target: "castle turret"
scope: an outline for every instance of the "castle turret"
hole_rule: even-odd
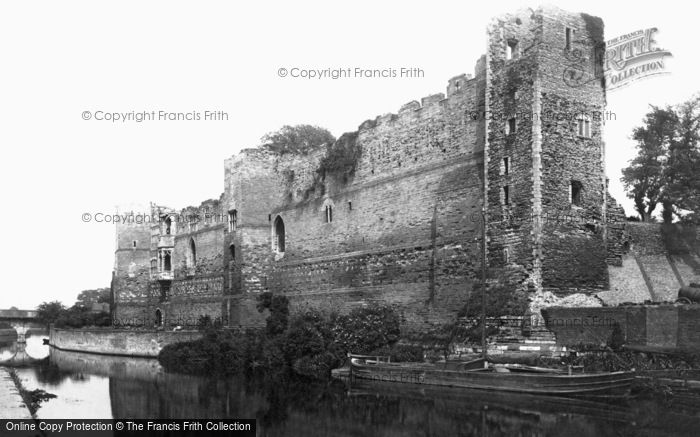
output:
[[[513,279],[522,289],[536,290],[535,300],[548,290],[560,295],[604,289],[607,285],[605,242],[605,181],[602,113],[605,105],[605,88],[602,76],[603,23],[599,18],[580,13],[571,13],[555,8],[541,8],[500,16],[489,25],[487,60],[487,128],[485,149],[486,173],[486,198],[489,221],[489,264],[518,273]]]
[[[116,230],[115,253],[112,288],[114,306],[113,311],[114,324],[131,324],[142,323],[146,315],[144,311],[148,296],[151,259],[150,252],[151,237],[150,233],[151,221],[150,208],[136,205],[117,207],[115,215],[115,226]]]

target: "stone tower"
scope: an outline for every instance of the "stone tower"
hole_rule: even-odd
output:
[[[144,313],[145,305],[148,301],[150,269],[151,222],[150,207],[133,206],[117,207],[115,217],[120,217],[116,224],[115,258],[112,287],[114,307],[113,314],[115,323],[126,323],[127,319],[134,321],[131,323],[141,323],[146,314]]]
[[[605,87],[602,77],[603,22],[599,18],[549,7],[505,15],[493,20],[488,29],[486,102],[485,183],[485,201],[488,214],[489,262],[491,266],[511,274],[502,275],[517,283],[519,289],[534,291],[532,308],[573,293],[586,293],[603,289],[607,286],[605,239],[606,196],[602,113],[605,107]]]

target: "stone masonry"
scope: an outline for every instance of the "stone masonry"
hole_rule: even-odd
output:
[[[287,294],[295,311],[310,307],[343,313],[358,306],[389,303],[400,312],[405,330],[422,331],[453,320],[479,282],[481,265],[482,209],[486,218],[489,289],[499,288],[528,299],[532,310],[576,299],[598,305],[592,294],[608,289],[608,263],[620,265],[624,232],[607,217],[609,203],[616,219],[625,215],[607,192],[602,114],[605,108],[605,84],[599,76],[602,66],[603,22],[598,18],[548,7],[500,16],[489,25],[486,54],[477,61],[474,74],[450,78],[446,91],[404,104],[396,114],[386,114],[363,122],[356,131],[345,134],[333,145],[321,145],[304,153],[276,153],[263,148],[245,149],[225,161],[224,191],[219,198],[179,211],[153,205],[151,215],[158,218],[151,223],[118,226],[114,280],[115,318],[142,318],[149,326],[188,324],[205,314],[234,327],[260,325],[262,318],[255,308],[255,296],[264,291]],[[344,147],[356,151],[351,172],[325,171],[320,165],[332,150]]]

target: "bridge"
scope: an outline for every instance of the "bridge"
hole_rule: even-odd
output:
[[[38,321],[37,315],[37,311],[33,310],[20,310],[14,307],[4,310],[0,310],[0,323],[5,323],[10,324],[17,333],[18,337],[16,342],[21,343],[25,343],[26,341],[25,337],[28,330],[32,328],[44,328],[45,326]]]
[[[26,349],[28,344],[17,342],[6,348],[0,348],[0,365],[8,367],[21,367],[33,364],[34,363],[42,361],[42,358],[36,358],[28,353]],[[34,350],[35,354],[36,350]]]

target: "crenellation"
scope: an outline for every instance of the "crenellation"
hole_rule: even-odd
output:
[[[624,215],[606,193],[601,119],[591,116],[605,109],[605,89],[598,79],[575,85],[567,82],[567,69],[574,65],[594,78],[600,63],[595,51],[602,36],[602,22],[596,18],[549,7],[523,10],[497,18],[488,27],[487,52],[476,61],[473,74],[461,74],[448,79],[445,91],[405,103],[398,111],[363,121],[356,132],[345,133],[334,145],[318,145],[302,153],[278,153],[262,148],[245,149],[224,161],[224,193],[219,197],[179,211],[181,215],[215,214],[223,219],[173,227],[169,236],[162,224],[150,228],[152,263],[149,295],[145,297],[137,268],[131,278],[122,267],[116,270],[122,308],[154,315],[159,311],[166,321],[208,314],[236,327],[263,323],[255,308],[255,297],[262,291],[287,294],[295,310],[313,307],[331,311],[347,311],[357,306],[388,303],[400,312],[405,330],[425,331],[452,320],[480,283],[482,228],[486,226],[489,290],[506,289],[516,301],[529,301],[532,310],[574,293],[590,294],[608,287],[607,264],[619,261],[625,229],[611,224],[610,217]],[[345,172],[322,169],[321,164],[333,146],[352,149],[351,169]],[[163,272],[162,256],[170,250],[172,272]],[[176,211],[160,208],[156,213],[164,217]],[[566,28],[573,29],[574,38],[566,39]]]
[[[419,109],[420,109],[421,105],[418,101],[414,100],[412,101],[407,103],[401,106],[400,111],[399,109],[399,114],[402,114],[408,112],[413,112]]]

